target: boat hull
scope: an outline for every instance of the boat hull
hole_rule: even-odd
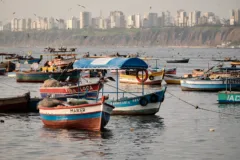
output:
[[[50,78],[50,74],[53,79],[56,79],[60,81],[65,81],[68,77],[68,76],[70,77],[69,81],[72,82],[78,82],[79,76],[79,75],[78,71],[74,70],[73,71],[63,72],[65,73],[59,72],[17,72],[16,75],[16,81],[19,82],[39,83],[41,83]]]
[[[40,89],[40,93],[42,98],[48,97],[49,95],[53,95],[54,98],[66,96],[74,96],[70,98],[77,98],[78,96],[87,98],[91,98],[96,99],[98,96],[99,91],[102,87],[102,84],[98,82],[99,83],[86,84],[78,86],[72,86],[54,87],[41,87]]]
[[[229,78],[228,80],[224,79],[226,80],[181,80],[181,87],[183,91],[221,91],[231,87],[232,90],[236,90],[236,91],[240,90],[240,79],[236,79],[234,82],[234,80],[229,82]],[[234,83],[235,82],[237,83]]]
[[[189,59],[184,59],[180,60],[168,60],[167,63],[188,63],[189,61]]]
[[[6,71],[6,69],[4,68],[0,68],[0,75],[5,75]]]
[[[232,92],[226,91],[222,91],[218,93],[218,103],[222,104],[235,103],[240,103],[240,92]]]
[[[36,59],[27,60],[21,59],[17,61],[21,64],[27,64],[40,63],[41,59],[42,58],[34,58]]]
[[[40,107],[40,116],[45,126],[53,128],[79,129],[84,130],[98,131],[105,127],[109,121],[110,119],[110,115],[114,107],[105,103],[98,103],[96,104],[76,106],[61,107],[49,108]]]
[[[149,75],[148,76],[147,80],[143,82],[144,85],[161,85],[162,81],[164,77],[164,70],[160,72],[155,72]],[[119,82],[120,81],[122,83],[137,84],[142,85],[142,83],[142,82],[138,80],[136,75],[132,75],[120,74]],[[141,77],[141,75],[138,76]]]
[[[167,84],[180,84],[180,82],[182,78],[180,77],[170,75],[166,75],[165,74],[164,79]]]
[[[31,94],[27,93],[22,96],[13,97],[7,98],[0,98],[0,112],[27,112],[28,108],[28,103],[30,99],[30,95]]]
[[[121,99],[117,101],[110,101],[112,100],[107,101],[107,102],[115,107],[115,108],[112,113],[114,115],[153,115],[157,113],[159,111],[161,104],[164,100],[165,95],[166,87],[162,87],[164,88],[160,91],[142,96],[140,96],[132,98],[127,98]],[[143,103],[142,99],[147,100]]]

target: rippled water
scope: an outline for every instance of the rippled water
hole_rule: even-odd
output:
[[[0,123],[0,159],[29,159],[50,160],[55,159],[59,160],[74,159],[177,159],[175,160],[184,159],[220,159],[224,160],[228,159],[235,160],[239,159],[240,141],[240,105],[221,105],[217,104],[217,93],[195,92],[182,92],[180,86],[172,85],[167,87],[167,91],[195,105],[207,109],[225,113],[234,114],[235,116],[201,110],[197,110],[193,107],[166,93],[166,97],[159,112],[154,116],[112,116],[110,121],[105,130],[101,132],[94,132],[74,130],[56,129],[51,129],[44,127],[38,114],[1,114],[0,119],[5,121],[5,123]],[[224,56],[236,56],[239,58],[239,50],[199,49],[192,49],[186,48],[182,49],[152,48],[114,48],[110,49],[104,48],[81,48],[78,50],[82,53],[89,51],[91,53],[98,53],[118,51],[122,54],[124,53],[147,52],[148,55],[153,55],[161,58],[158,65],[170,67],[178,67],[177,72],[180,75],[190,72],[195,68],[205,68],[217,63],[209,60],[214,56],[217,58],[220,52]],[[39,96],[38,90],[41,84],[16,83],[14,79],[0,76],[0,97],[5,97],[13,95],[18,95],[30,90],[32,97]],[[172,54],[175,57],[189,57],[191,61],[187,64],[166,64],[166,60],[171,58]],[[15,48],[11,49],[1,48],[0,51],[16,51],[21,50],[28,51],[28,48]],[[34,48],[32,52],[40,53],[43,48]],[[146,91],[156,90],[156,87],[148,87]],[[210,127],[216,130],[214,132],[209,132]],[[121,87],[127,89],[126,85],[121,84]],[[130,88],[137,88],[133,84]],[[180,56],[176,56],[179,51]]]

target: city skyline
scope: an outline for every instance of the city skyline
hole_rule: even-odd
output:
[[[92,13],[94,18],[100,15],[100,12],[102,12],[105,18],[109,16],[109,12],[116,10],[123,11],[127,15],[135,14],[138,13],[143,14],[149,12],[154,12],[159,13],[169,10],[174,17],[178,9],[183,9],[189,12],[196,10],[206,12],[210,11],[223,18],[229,18],[229,12],[231,9],[240,8],[240,3],[236,0],[222,0],[224,1],[213,0],[209,1],[205,0],[170,0],[166,1],[162,0],[150,0],[141,2],[134,0],[130,1],[122,0],[123,1],[104,0],[100,2],[95,2],[92,0],[84,0],[80,1],[76,0],[63,1],[53,0],[50,1],[46,0],[23,0],[19,1],[15,0],[2,0],[0,3],[0,8],[1,12],[0,17],[0,21],[8,21],[14,18],[33,18],[37,16],[46,17],[54,17],[59,18],[68,19],[73,16],[78,16],[80,11],[88,11]]]

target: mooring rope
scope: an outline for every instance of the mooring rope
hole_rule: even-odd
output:
[[[168,93],[179,100],[189,105],[195,107],[193,108],[198,109],[211,112],[218,113],[226,115],[236,116],[240,116],[240,115],[233,114],[229,113],[226,113],[218,111],[208,109],[202,108],[196,105],[190,103],[185,100],[182,99],[176,96],[168,91],[165,91]]]

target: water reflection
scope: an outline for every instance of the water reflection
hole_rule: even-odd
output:
[[[106,139],[110,139],[112,136],[112,131],[108,129],[103,129],[105,130],[97,132],[95,131],[88,131],[72,129],[55,129],[44,126],[43,126],[41,130],[41,132],[40,137],[45,138],[56,139],[62,141],[69,141],[67,140],[74,141],[78,141],[91,140]]]

